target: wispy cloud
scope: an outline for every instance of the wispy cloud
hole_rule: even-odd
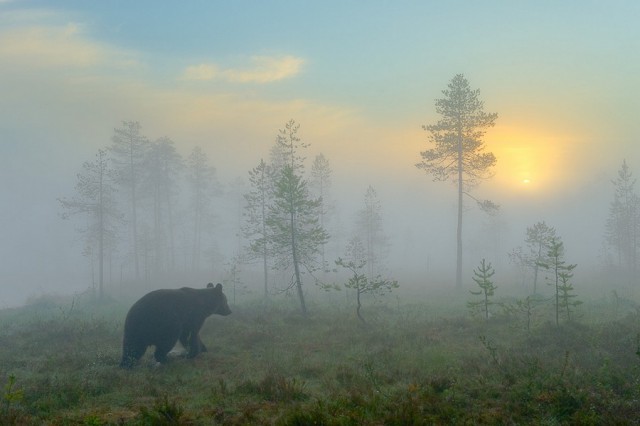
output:
[[[276,57],[264,56],[254,56],[250,58],[250,65],[245,68],[222,68],[215,64],[201,64],[187,67],[184,72],[182,78],[186,80],[197,80],[202,81],[217,80],[238,83],[268,83],[290,78],[300,73],[304,64],[304,60],[290,55]]]
[[[121,50],[117,50],[88,39],[83,32],[83,25],[75,23],[68,23],[61,25],[34,25],[11,28],[0,32],[0,58],[8,64],[35,69],[83,68],[107,65],[112,68],[125,68],[137,63],[133,55]]]

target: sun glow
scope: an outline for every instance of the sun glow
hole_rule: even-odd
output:
[[[487,151],[493,152],[497,158],[495,181],[500,187],[513,191],[553,191],[555,182],[562,177],[563,172],[561,166],[562,150],[557,149],[564,144],[561,137],[548,135],[540,132],[524,128],[504,126],[498,126],[486,135],[485,139]]]

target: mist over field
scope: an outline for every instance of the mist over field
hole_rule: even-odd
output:
[[[428,295],[430,290],[455,287],[457,190],[452,179],[440,182],[415,167],[421,152],[434,147],[425,127],[440,119],[434,104],[455,75],[462,73],[484,104],[484,110],[499,115],[483,136],[484,151],[495,155],[496,163],[468,194],[480,200],[490,200],[501,207],[494,217],[481,212],[472,198],[464,194],[463,257],[464,287],[473,286],[472,271],[483,257],[493,262],[500,287],[519,292],[529,279],[508,258],[508,253],[524,243],[527,228],[543,221],[557,231],[565,246],[567,262],[578,264],[574,281],[600,298],[615,288],[630,293],[638,278],[602,278],[622,262],[605,233],[616,189],[613,182],[625,160],[634,180],[640,165],[637,91],[638,29],[630,20],[639,6],[624,1],[613,5],[541,4],[437,5],[429,2],[408,7],[375,4],[358,11],[359,19],[348,19],[353,7],[336,3],[293,6],[279,2],[267,5],[226,5],[213,14],[213,6],[160,10],[140,1],[128,12],[108,5],[65,2],[54,7],[35,1],[0,2],[0,171],[2,208],[0,212],[0,306],[11,307],[44,294],[77,294],[97,285],[96,241],[87,244],[88,215],[78,214],[65,221],[59,199],[73,199],[82,165],[103,149],[111,163],[114,132],[126,122],[140,123],[140,136],[152,143],[167,137],[184,164],[197,146],[206,157],[207,166],[215,169],[215,189],[205,213],[211,216],[199,237],[193,227],[193,208],[185,166],[175,173],[173,224],[162,223],[164,239],[173,233],[171,269],[163,259],[149,267],[150,247],[146,247],[148,264],[143,276],[132,267],[131,213],[125,185],[114,183],[115,199],[123,219],[113,228],[117,241],[109,255],[104,290],[115,297],[124,287],[182,286],[229,279],[229,264],[245,251],[251,240],[242,237],[249,172],[263,159],[268,162],[277,136],[291,119],[298,123],[304,167],[300,175],[312,185],[311,166],[320,153],[329,163],[331,185],[326,195],[327,265],[344,255],[348,239],[358,233],[357,218],[369,187],[374,188],[380,208],[379,230],[386,238],[377,259],[382,272],[402,283],[398,291]],[[261,265],[240,262],[237,280],[248,294],[261,294]],[[138,188],[141,227],[137,238],[154,227],[151,187]],[[287,271],[272,275],[274,292],[287,286]],[[201,238],[202,263],[194,268],[193,238]],[[145,16],[148,9],[156,10],[150,18],[134,24],[133,16]],[[325,273],[322,278],[331,284],[344,278]],[[315,280],[305,276],[305,291],[312,291]]]
[[[339,2],[244,1],[179,3],[0,0],[0,424],[359,424],[632,424],[640,411],[640,122],[640,25],[640,3],[628,1]]]

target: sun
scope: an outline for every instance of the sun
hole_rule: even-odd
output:
[[[522,184],[527,185],[531,183],[531,180],[529,178],[525,178],[522,180]]]

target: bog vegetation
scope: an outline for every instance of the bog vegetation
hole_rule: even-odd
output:
[[[0,424],[84,424],[89,425],[210,424],[332,424],[336,425],[389,424],[631,424],[640,410],[640,310],[635,303],[616,296],[582,303],[573,315],[556,325],[556,308],[552,299],[509,299],[496,292],[487,321],[483,310],[477,314],[468,309],[460,293],[430,295],[429,299],[387,297],[362,307],[367,323],[358,320],[352,301],[336,292],[313,298],[307,317],[301,314],[294,299],[248,300],[234,307],[231,317],[209,317],[201,333],[209,351],[194,359],[176,357],[160,367],[153,366],[151,349],[132,371],[119,369],[123,321],[129,304],[114,301],[97,304],[87,300],[38,300],[24,308],[0,311]]]
[[[484,111],[483,103],[463,75],[456,75],[436,103],[437,123],[424,126],[430,141],[417,166],[431,178],[457,184],[457,211],[455,289],[437,295],[435,290],[454,286],[430,275],[401,281],[392,277],[401,267],[388,264],[391,240],[385,229],[383,204],[374,187],[367,186],[359,211],[349,212],[332,200],[330,161],[318,152],[309,168],[306,159],[308,145],[300,135],[300,125],[292,119],[279,130],[267,159],[256,157],[246,183],[241,179],[223,185],[206,153],[198,146],[184,159],[168,137],[149,141],[138,122],[126,121],[114,133],[111,144],[82,166],[74,191],[59,199],[63,218],[77,217],[97,297],[59,301],[41,300],[21,309],[0,311],[0,423],[5,424],[366,424],[622,424],[632,422],[640,411],[640,307],[622,295],[634,296],[640,253],[640,198],[626,160],[619,169],[604,235],[602,257],[603,275],[590,277],[589,284],[597,287],[597,298],[587,296],[584,280],[575,280],[572,245],[565,246],[559,231],[542,220],[526,228],[522,245],[507,254],[518,276],[494,270],[498,249],[473,269],[463,265],[463,214],[471,206],[500,223],[500,204],[475,197],[475,187],[490,176],[497,157],[486,151],[482,137],[498,116]],[[178,357],[158,368],[151,366],[151,350],[133,372],[119,369],[123,320],[135,294],[164,283],[198,286],[218,277],[224,283],[233,313],[229,318],[209,318],[200,335],[210,351],[193,360]],[[355,215],[353,223],[342,224],[337,213]],[[463,275],[476,283],[472,288],[463,288]]]

